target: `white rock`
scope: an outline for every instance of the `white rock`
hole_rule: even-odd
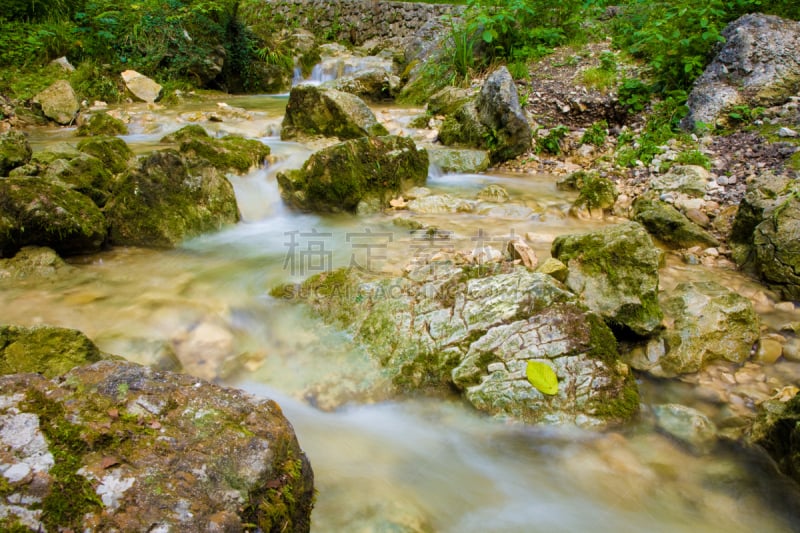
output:
[[[777,134],[779,137],[788,138],[793,138],[798,137],[798,132],[790,128],[786,127],[782,127],[778,130]]]
[[[126,70],[120,74],[129,92],[135,97],[143,102],[152,103],[161,96],[162,86],[157,83],[153,80],[133,70]]]

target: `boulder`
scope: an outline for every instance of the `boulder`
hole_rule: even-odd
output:
[[[243,174],[262,164],[270,154],[270,147],[255,139],[248,139],[235,135],[229,135],[218,139],[210,137],[203,129],[203,135],[194,130],[185,134],[181,133],[187,128],[192,128],[197,126],[188,126],[164,138],[173,138],[180,139],[179,152],[189,159],[201,159],[218,171]]]
[[[117,137],[99,136],[93,136],[93,137],[79,141],[77,148],[79,152],[92,156],[100,160],[106,168],[113,173],[120,173],[127,170],[135,155],[126,142]]]
[[[191,166],[174,150],[162,150],[151,154],[140,162],[140,166],[120,178],[105,209],[110,226],[110,239],[113,244],[122,245],[169,248],[175,246],[185,239],[207,232],[219,230],[225,225],[237,222],[239,218],[238,209],[232,185],[220,172],[207,165]]]
[[[126,125],[123,121],[104,112],[94,114],[87,120],[82,121],[77,130],[75,135],[82,136],[97,136],[102,135],[106,136],[123,135],[128,134],[128,129]]]
[[[362,100],[354,95],[332,89],[326,89],[309,85],[300,85],[292,88],[282,124],[281,139],[288,140],[309,137],[336,137],[342,140],[371,136],[389,135],[387,129],[378,122],[374,114]]]
[[[739,204],[731,229],[730,240],[733,244],[742,245],[749,248],[752,244],[754,230],[765,218],[765,214],[774,209],[775,205],[788,199],[787,193],[791,190],[794,180],[786,175],[780,174],[776,175],[772,172],[762,172],[748,180],[745,194]],[[744,258],[740,257],[737,262],[742,264]]]
[[[71,124],[74,120],[80,108],[80,104],[74,91],[68,81],[64,80],[58,80],[46,89],[33,97],[32,101],[41,107],[42,111],[46,117],[60,124],[65,125]]]
[[[780,292],[786,300],[800,300],[800,185],[793,194],[774,207],[769,214],[755,229],[753,239],[756,269],[770,287]]]
[[[476,106],[481,123],[487,128],[491,135],[488,145],[491,160],[495,163],[511,159],[525,153],[531,148],[532,138],[532,132],[524,113],[521,108],[514,80],[506,67],[502,66],[490,74],[484,83],[476,100]]]
[[[89,197],[101,209],[107,202],[113,183],[113,175],[101,160],[86,153],[82,153],[74,157],[59,159],[53,161],[40,171],[40,175],[45,179],[55,182]]]
[[[634,378],[619,358],[614,337],[601,318],[579,306],[575,297],[550,276],[530,272],[527,268],[501,264],[459,267],[449,262],[414,265],[404,277],[363,282],[354,270],[341,270],[312,277],[296,290],[319,314],[351,332],[355,341],[380,363],[396,392],[416,394],[423,390],[445,391],[455,385],[475,408],[493,415],[533,423],[576,423],[583,426],[597,426],[628,419],[638,411],[638,392]],[[543,392],[525,376],[528,363],[548,366],[557,379],[556,391]]]
[[[800,394],[797,394],[787,402],[772,400],[763,403],[760,408],[759,416],[748,434],[748,440],[764,449],[772,458],[783,473],[800,483]]]
[[[721,33],[725,43],[703,74],[696,80],[688,99],[689,113],[681,124],[687,128],[692,128],[699,123],[714,125],[727,122],[727,114],[737,105],[768,107],[783,104],[800,91],[800,59],[795,52],[800,46],[800,22],[780,18],[776,16],[759,14],[747,14],[729,24]]]
[[[134,70],[126,70],[121,73],[122,80],[129,93],[137,100],[149,103],[153,103],[161,96],[162,86],[153,80]]]
[[[38,326],[29,328],[6,325],[0,325],[0,375],[23,373],[38,373],[50,378],[60,376],[78,366],[95,362],[105,357],[93,342],[80,331],[52,326]]]
[[[68,255],[94,252],[100,249],[106,238],[107,224],[103,214],[90,198],[56,183],[37,177],[0,179],[0,256],[7,257],[14,255],[21,247],[31,245],[49,246],[62,255]]]
[[[715,425],[703,414],[695,409],[679,404],[661,404],[652,407],[658,429],[688,446],[691,451],[703,454],[710,452],[716,443],[717,437],[717,430]]]
[[[75,368],[60,379],[50,380],[34,373],[0,376],[0,453],[6,462],[0,503],[8,520],[34,531],[241,531],[248,527],[266,531],[309,531],[313,494],[313,473],[290,424],[274,401],[256,398],[236,390],[219,387],[189,376],[155,370],[122,361],[103,361]]]
[[[659,377],[672,377],[701,370],[709,361],[721,359],[741,364],[749,358],[754,344],[759,338],[760,333],[758,317],[750,300],[714,282],[686,282],[680,284],[661,300],[661,307],[666,317],[667,326],[660,339],[652,341],[645,352],[634,351],[629,364],[638,369],[647,371]]]
[[[476,95],[476,91],[472,89],[466,89],[447,86],[430,97],[426,104],[426,110],[429,115],[449,115],[453,114],[466,104],[474,99]]]
[[[474,101],[468,101],[453,113],[446,116],[439,129],[438,140],[446,146],[489,150],[487,139],[491,135],[486,126],[482,124]]]
[[[27,163],[31,160],[32,151],[26,135],[18,131],[13,130],[0,134],[0,176],[7,176],[10,171]]]
[[[695,165],[673,165],[665,174],[652,178],[650,182],[650,190],[660,193],[681,193],[693,198],[703,198],[706,192],[708,182],[710,181],[710,174],[705,168]]]
[[[7,259],[0,259],[0,280],[7,279],[21,279],[53,276],[61,272],[70,270],[74,268],[63,261],[54,250],[46,247],[29,246],[23,248],[12,257]]]
[[[323,84],[323,88],[328,88],[343,92],[349,93],[369,101],[377,102],[394,99],[401,85],[400,78],[392,74],[384,68],[378,67],[373,67],[360,70],[353,74],[341,77]]]
[[[442,172],[449,173],[476,173],[484,171],[489,167],[490,163],[488,152],[484,150],[470,149],[463,149],[435,146],[431,146],[428,151],[431,164],[439,168]]]
[[[663,243],[674,248],[690,248],[695,246],[708,247],[715,247],[720,245],[719,241],[701,227],[690,220],[679,211],[669,204],[643,196],[638,198],[633,205],[633,219],[643,225],[651,235]]]
[[[350,140],[313,153],[300,169],[279,173],[277,179],[281,189],[281,194],[285,201],[296,208],[319,212],[355,212],[360,203],[375,199],[384,207],[389,206],[389,200],[395,197],[405,189],[417,185],[424,185],[428,171],[428,156],[426,150],[418,150],[412,140],[397,136],[384,136]]]
[[[558,236],[551,246],[551,255],[566,264],[569,270],[565,283],[589,309],[599,314],[613,327],[629,331],[642,336],[650,335],[659,330],[662,316],[658,301],[658,269],[662,255],[644,228],[636,222],[628,222],[583,234]]]

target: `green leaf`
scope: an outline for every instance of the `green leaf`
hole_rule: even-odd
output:
[[[557,376],[553,370],[548,364],[538,361],[529,361],[527,364],[526,375],[529,382],[538,390],[544,394],[550,395],[554,395],[558,393],[558,380]]]
[[[491,43],[493,41],[494,37],[493,33],[489,30],[484,30],[483,34],[482,35],[483,40],[487,43]]]

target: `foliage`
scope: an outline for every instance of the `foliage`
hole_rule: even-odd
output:
[[[558,378],[552,368],[548,364],[538,361],[531,360],[527,362],[526,371],[526,376],[529,382],[539,391],[547,395],[554,395],[558,393]]]
[[[569,131],[569,128],[563,125],[558,125],[550,130],[546,136],[536,139],[536,152],[546,152],[555,155],[559,155],[561,152],[561,140],[566,136]]]
[[[607,135],[608,123],[603,119],[592,124],[584,133],[580,141],[583,144],[590,144],[600,148],[605,142]]]
[[[652,95],[651,87],[640,80],[631,78],[625,78],[618,89],[618,99],[621,105],[625,108],[627,112],[634,113],[643,111],[651,99]]]
[[[695,165],[700,166],[710,171],[711,166],[711,162],[708,156],[698,150],[688,150],[679,153],[674,163],[678,164]]]
[[[762,107],[756,107],[752,108],[747,105],[735,105],[728,114],[728,118],[735,123],[746,123],[751,122],[759,118],[764,113],[765,109]]]
[[[104,67],[91,60],[87,60],[80,64],[70,76],[70,82],[76,92],[81,99],[104,101],[110,103],[119,103],[122,99],[122,90],[117,81],[118,77],[106,67]]]
[[[653,106],[653,111],[649,116],[643,132],[638,138],[620,136],[618,140],[617,163],[622,166],[632,166],[639,160],[644,164],[649,164],[657,154],[662,152],[661,146],[670,139],[678,135],[680,121],[687,113],[689,109],[685,106],[686,94],[682,91],[676,91],[668,96],[662,101]]]

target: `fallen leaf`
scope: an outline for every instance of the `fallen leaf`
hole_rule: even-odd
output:
[[[111,467],[119,464],[119,460],[116,457],[112,456],[104,456],[101,461],[101,466],[103,469],[107,469]]]
[[[552,368],[548,364],[538,361],[528,361],[526,369],[526,376],[529,382],[538,390],[544,394],[550,395],[554,395],[558,393],[558,378]]]
[[[107,411],[107,412],[109,416],[113,419],[118,419],[119,417],[119,410],[116,408],[112,408]]]

